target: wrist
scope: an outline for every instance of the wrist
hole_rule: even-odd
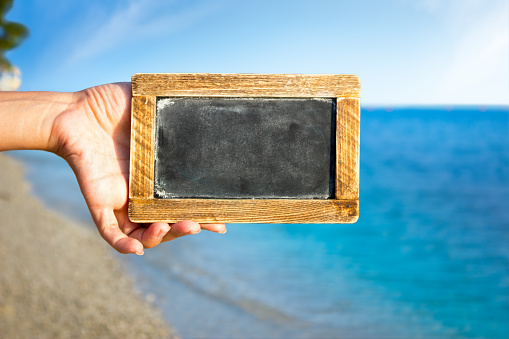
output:
[[[84,108],[84,103],[86,100],[82,92],[71,92],[69,93],[59,93],[57,94],[62,95],[61,100],[58,105],[55,106],[53,111],[48,115],[47,120],[49,128],[44,150],[54,153],[62,157],[64,157],[65,148],[69,138],[70,130],[74,126],[69,126],[65,119],[70,115],[81,115],[85,109]]]
[[[76,101],[73,93],[45,92],[5,92],[0,94],[0,121],[2,121],[2,126],[0,126],[0,151],[11,150],[23,150],[30,149],[50,151],[54,152],[56,150],[52,135],[53,126],[56,119],[59,115],[72,107]]]

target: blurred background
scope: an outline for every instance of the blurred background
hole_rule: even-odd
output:
[[[203,233],[148,250],[143,257],[119,256],[138,285],[184,338],[508,338],[509,334],[509,4],[508,0],[264,1],[234,1],[162,0],[116,1],[16,0],[6,18],[26,25],[31,35],[17,48],[7,52],[4,56],[23,73],[20,90],[74,91],[106,82],[129,81],[134,72],[260,73],[326,73],[357,74],[361,80],[361,136],[360,221],[352,225],[229,225],[227,236]],[[93,227],[75,179],[64,161],[53,155],[39,152],[14,152],[27,166],[34,191],[48,206]]]

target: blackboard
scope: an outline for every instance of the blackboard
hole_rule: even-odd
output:
[[[176,73],[172,74],[135,74],[132,79],[131,151],[129,185],[129,219],[134,222],[175,222],[188,219],[203,223],[353,223],[359,217],[359,203],[360,85],[358,77],[349,75],[261,74],[222,74]]]
[[[335,99],[317,98],[207,98],[183,97],[175,98],[159,97],[156,103],[155,168],[154,197],[159,198],[271,198],[324,199],[332,197],[334,187],[333,170],[335,156],[332,136],[335,132]]]

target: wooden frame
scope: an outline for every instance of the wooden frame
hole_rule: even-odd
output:
[[[202,223],[353,223],[357,221],[359,213],[359,175],[360,85],[358,77],[353,75],[243,74],[135,74],[132,78],[132,93],[131,150],[129,192],[129,218],[134,222],[150,222],[161,221],[173,223],[182,220],[192,220]],[[154,199],[154,158],[156,97],[177,97],[254,97],[331,98],[336,99],[337,114],[336,119],[336,139],[335,196],[331,199],[160,199]]]

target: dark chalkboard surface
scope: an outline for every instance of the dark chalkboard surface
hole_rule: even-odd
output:
[[[333,196],[335,152],[335,132],[336,100],[324,98],[247,98],[181,97],[158,97],[156,101],[154,191],[154,198],[217,198],[221,199],[242,198],[271,198],[326,199]]]

